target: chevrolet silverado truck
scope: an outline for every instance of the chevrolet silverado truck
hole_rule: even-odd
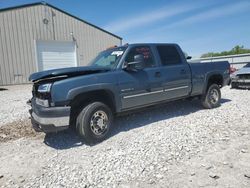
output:
[[[36,131],[42,131],[46,133],[61,131],[70,127],[75,129],[79,135],[85,139],[86,143],[92,144],[103,141],[108,135],[113,124],[113,116],[125,113],[166,102],[180,99],[196,97],[200,99],[203,106],[208,109],[218,107],[220,104],[221,95],[220,88],[228,84],[230,78],[229,73],[230,66],[227,61],[204,63],[188,63],[184,54],[180,47],[176,44],[128,44],[122,46],[110,48],[99,53],[88,66],[57,69],[38,72],[31,75],[29,80],[33,82],[33,96],[30,101],[31,107],[30,111],[32,124]]]

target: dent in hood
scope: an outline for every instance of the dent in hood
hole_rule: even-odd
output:
[[[30,75],[29,80],[30,81],[34,82],[39,80],[46,79],[62,77],[71,77],[84,75],[91,74],[95,73],[104,72],[110,71],[110,68],[99,67],[95,66],[86,66],[84,67],[75,67],[56,69],[50,70],[37,72]]]

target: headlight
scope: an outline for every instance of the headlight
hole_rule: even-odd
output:
[[[51,85],[51,83],[49,83],[45,84],[39,85],[38,90],[38,92],[43,93],[49,93],[51,88],[52,83]]]
[[[44,100],[42,99],[36,98],[36,104],[46,107],[49,107],[49,101],[48,100]]]
[[[36,93],[35,91],[36,104],[41,105],[39,106],[49,107],[51,95],[50,94],[52,83],[45,83],[47,84],[42,84],[38,86],[37,91]]]

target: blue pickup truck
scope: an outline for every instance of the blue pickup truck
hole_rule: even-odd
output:
[[[30,113],[33,126],[36,131],[51,132],[55,132],[66,129],[70,127],[75,129],[79,135],[85,139],[87,143],[96,143],[106,139],[113,124],[113,117],[124,112],[130,112],[136,109],[140,109],[165,102],[186,98],[191,98],[196,97],[200,99],[202,105],[206,108],[214,108],[220,105],[221,94],[220,88],[228,84],[230,79],[229,72],[230,67],[227,61],[207,63],[188,63],[185,56],[180,47],[176,44],[148,44],[130,44],[108,49],[99,53],[88,66],[67,68],[43,71],[32,74],[29,79],[33,82],[33,96],[30,101],[31,105]]]

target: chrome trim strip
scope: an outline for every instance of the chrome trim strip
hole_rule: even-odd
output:
[[[165,92],[170,91],[181,89],[187,88],[190,86],[182,86],[178,87],[169,89],[160,90],[151,92],[143,93],[133,95],[123,96],[124,99],[131,98],[135,97],[148,95],[153,94]]]
[[[171,91],[175,90],[182,89],[189,87],[190,86],[183,86],[179,87],[167,89],[164,89],[164,91]]]
[[[163,92],[163,90],[158,90],[160,91],[155,91],[151,92],[143,93],[132,95],[127,96],[123,96],[124,99],[128,98],[132,98],[135,97],[148,95],[152,94],[159,93]]]

